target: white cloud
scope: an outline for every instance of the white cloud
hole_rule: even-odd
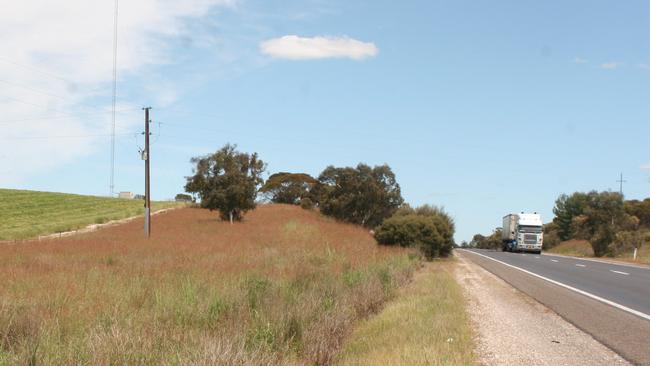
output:
[[[300,60],[335,58],[349,58],[355,60],[360,60],[377,55],[378,49],[374,43],[370,43],[364,42],[347,37],[332,37],[320,36],[308,38],[294,35],[289,35],[278,38],[272,39],[265,41],[260,44],[260,49],[263,54],[279,59]]]
[[[622,66],[622,63],[618,62],[608,62],[600,65],[601,68],[604,69],[616,69],[621,66]]]
[[[650,70],[650,64],[644,63],[638,64],[639,68],[646,70]]]
[[[0,13],[0,49],[4,50],[0,56],[0,129],[0,154],[3,164],[0,174],[0,186],[17,184],[32,174],[41,173],[96,150],[100,142],[107,143],[108,137],[73,138],[59,136],[94,136],[109,133],[112,70],[113,16],[114,1],[110,0],[66,0],[65,4],[56,1],[24,0],[5,5]],[[124,81],[136,74],[141,75],[148,66],[174,62],[175,56],[170,51],[170,42],[193,34],[190,30],[194,22],[207,16],[214,7],[233,6],[236,0],[141,0],[137,1],[120,1],[119,24],[118,74],[121,81],[117,90],[124,98]],[[159,83],[165,87],[155,90],[151,98],[168,102],[175,97],[174,86]],[[120,114],[118,118],[119,128],[128,128],[130,123],[140,123],[140,114],[131,116]]]
[[[574,63],[579,64],[584,64],[588,63],[588,60],[578,57],[575,57],[573,61]]]
[[[645,164],[641,164],[640,167],[642,169],[646,170],[650,170],[650,163],[643,163]]]

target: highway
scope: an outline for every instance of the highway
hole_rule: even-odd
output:
[[[458,252],[553,310],[561,316],[612,349],[631,362],[640,365],[650,365],[650,293],[650,268],[638,266],[610,263],[572,257],[503,252],[498,251],[471,249]]]

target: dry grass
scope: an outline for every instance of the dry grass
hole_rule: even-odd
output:
[[[620,260],[636,263],[650,264],[650,244],[646,244],[639,249],[638,249],[636,262],[633,257],[633,251],[629,251],[622,254],[614,258]]]
[[[594,257],[594,252],[589,242],[584,240],[570,240],[560,243],[559,245],[548,250],[549,253],[580,257]],[[636,260],[633,259],[633,252],[629,251],[615,257],[605,257],[602,259],[612,259],[635,263],[650,264],[650,245],[643,245],[638,251]]]
[[[473,334],[469,317],[465,309],[465,303],[462,290],[453,276],[455,260],[444,260],[428,263],[423,271],[419,272],[412,283],[406,287],[398,298],[387,305],[381,313],[363,322],[355,331],[337,361],[341,365],[470,365],[475,363],[474,355]]]
[[[0,361],[0,365],[36,363],[59,365],[82,364],[204,365],[269,364],[329,364],[354,323],[381,309],[382,304],[393,296],[397,287],[409,280],[419,260],[408,251],[378,246],[366,230],[356,226],[337,223],[316,213],[291,206],[262,206],[247,215],[245,223],[232,225],[217,221],[217,215],[201,209],[180,209],[153,217],[153,238],[144,240],[141,220],[83,235],[37,243],[0,246]]]
[[[581,257],[593,257],[594,253],[592,248],[589,242],[585,240],[571,240],[562,242],[549,250],[544,250],[549,253]]]

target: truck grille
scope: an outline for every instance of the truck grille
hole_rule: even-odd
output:
[[[537,235],[535,234],[525,234],[524,237],[524,244],[537,244]]]

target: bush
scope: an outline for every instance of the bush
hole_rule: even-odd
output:
[[[429,206],[423,206],[426,208],[419,208],[409,213],[402,211],[386,220],[377,228],[375,236],[379,244],[390,245],[397,245],[405,247],[415,247],[419,249],[428,260],[440,256],[446,256],[450,254],[454,244],[453,236],[454,232],[454,227],[453,220],[445,213],[441,209]]]
[[[300,204],[301,208],[306,209],[311,209],[315,206],[314,205],[313,201],[309,198],[305,198],[307,197],[300,199]]]
[[[635,248],[638,249],[644,244],[650,241],[650,237],[644,232],[640,230],[634,230],[632,231],[623,231],[616,233],[616,238],[608,247],[608,253],[613,256],[619,256],[627,252],[633,252]]]
[[[550,249],[560,244],[561,240],[558,226],[555,222],[551,222],[543,226],[543,248],[546,250]]]

